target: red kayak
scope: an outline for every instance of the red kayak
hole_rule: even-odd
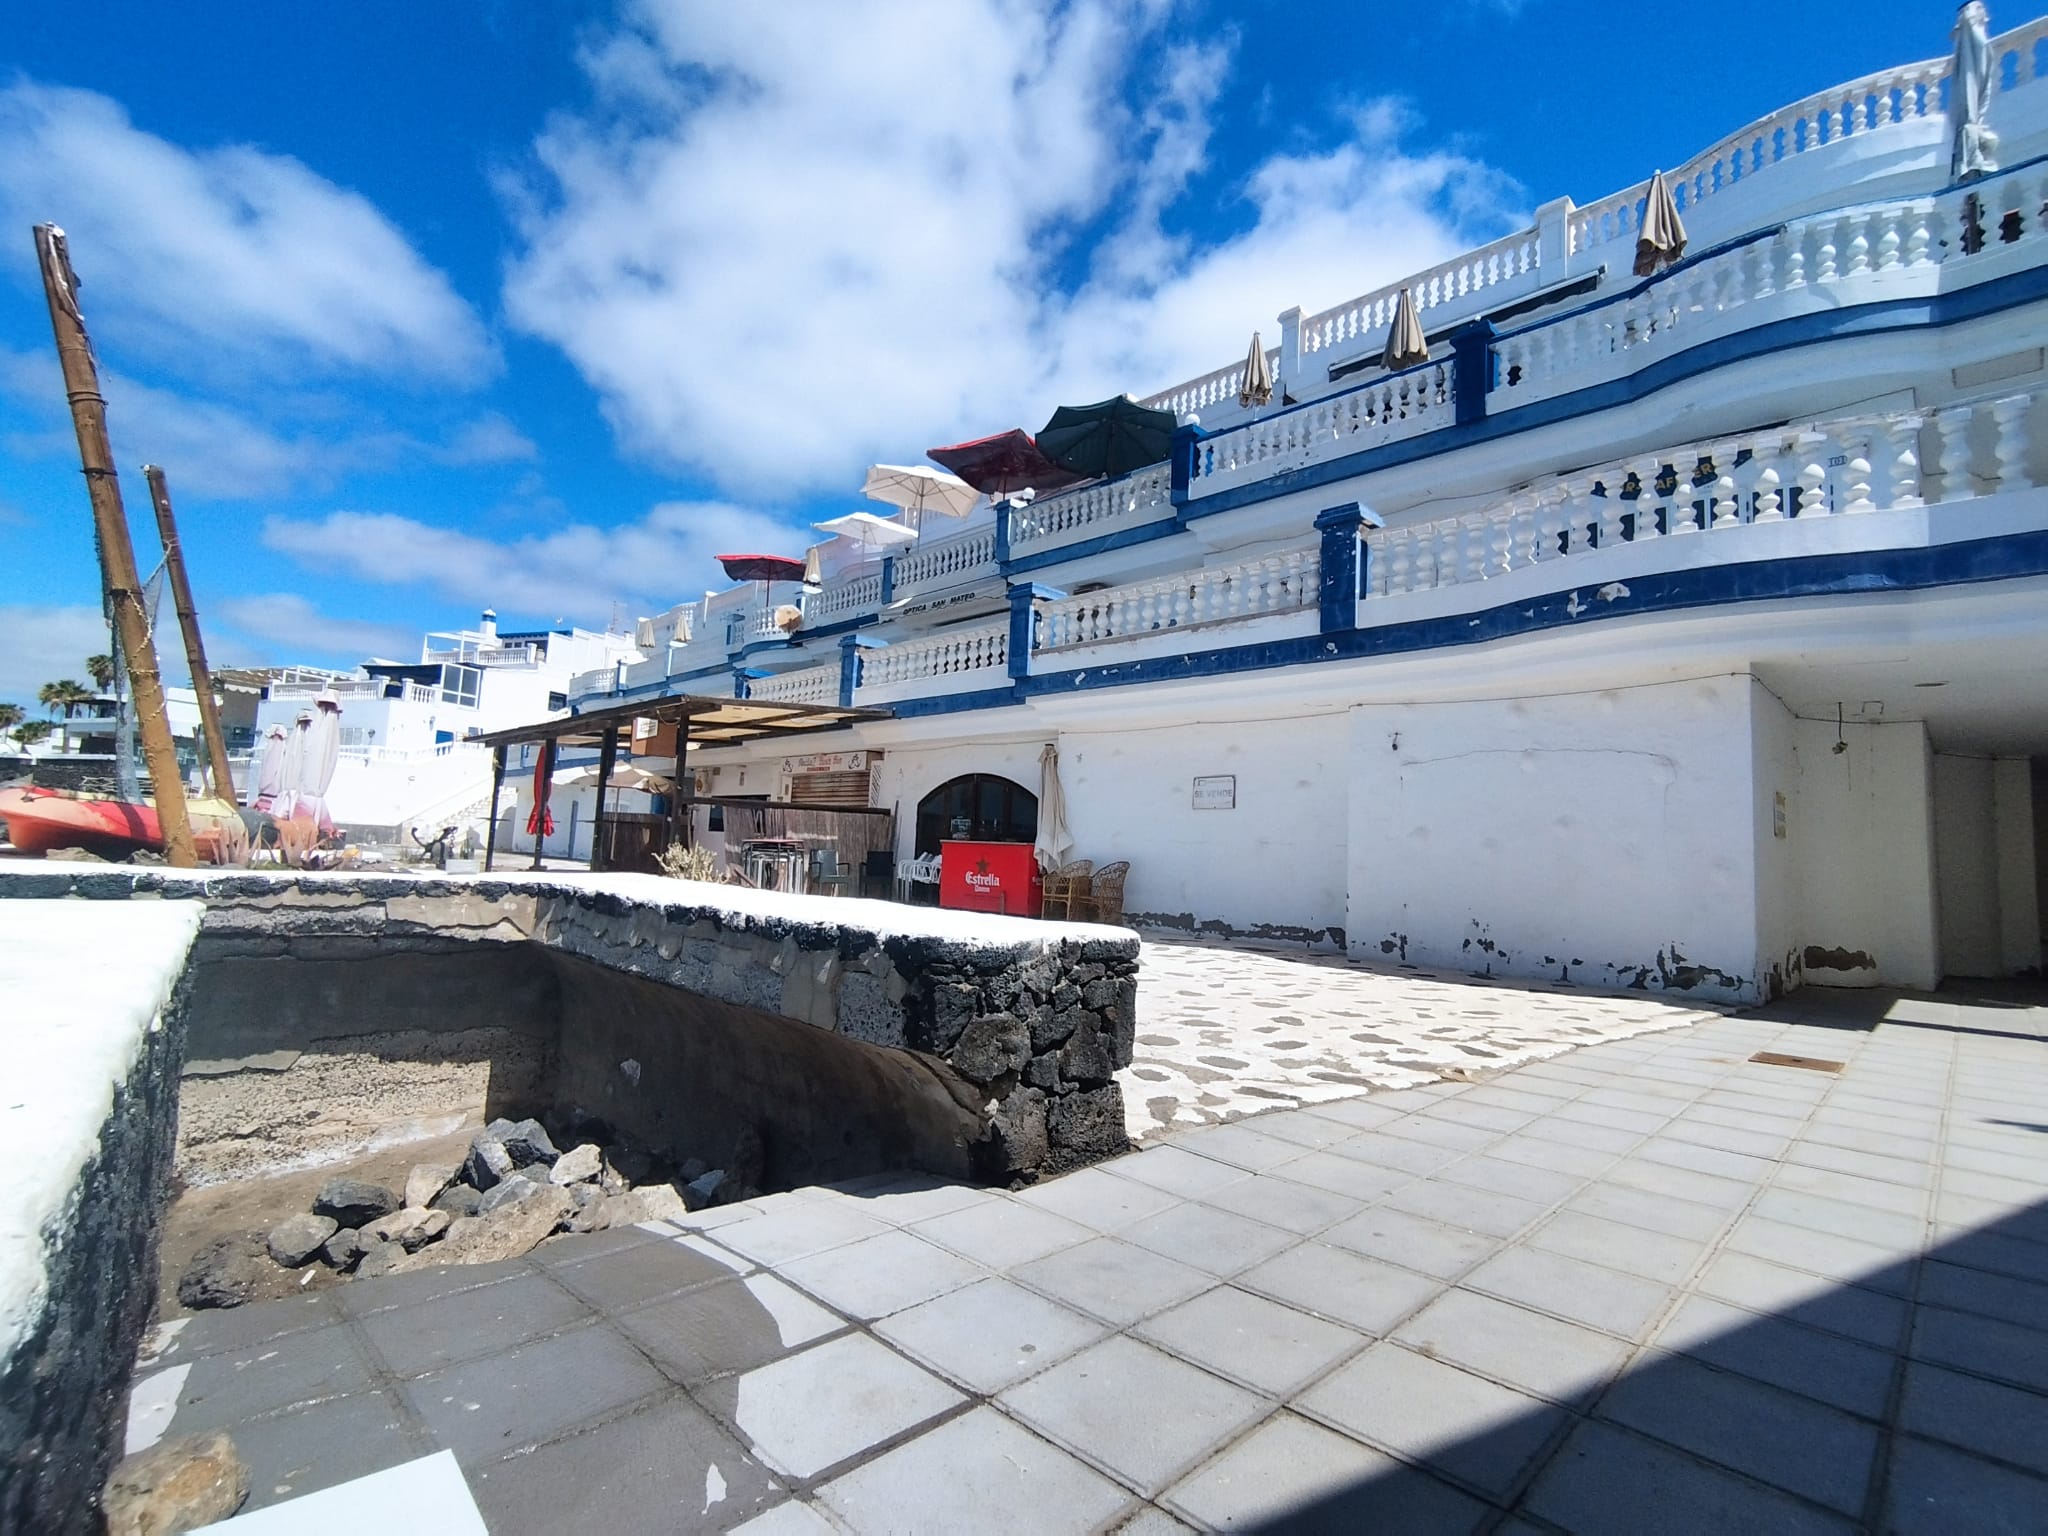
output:
[[[162,852],[163,840],[157,813],[150,804],[83,797],[63,791],[31,787],[0,788],[0,821],[6,824],[12,845],[23,852],[44,853],[60,849],[79,849],[109,860],[119,860],[139,850]],[[217,861],[221,855],[221,823],[234,815],[231,809],[218,802],[197,802],[191,807],[196,850],[202,859]]]

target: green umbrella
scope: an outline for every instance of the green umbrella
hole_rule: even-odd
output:
[[[1173,412],[1143,406],[1126,395],[1085,406],[1059,408],[1035,437],[1039,449],[1055,464],[1084,476],[1116,477],[1169,459],[1176,422]]]

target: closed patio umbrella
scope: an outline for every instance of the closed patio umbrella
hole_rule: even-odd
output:
[[[1260,334],[1255,331],[1252,337],[1238,399],[1240,406],[1248,409],[1270,403],[1274,389],[1272,374]]]
[[[264,744],[256,765],[250,790],[249,803],[252,809],[268,811],[284,791],[287,747],[287,731],[284,726],[274,724],[266,730]]]
[[[1986,110],[1991,87],[1992,59],[1988,36],[1988,14],[1984,5],[1973,0],[1959,8],[1954,31],[1954,47],[1947,111],[1951,137],[1951,177],[1957,181],[1972,179],[1996,169],[1995,153],[1999,137],[1986,126]]]
[[[1053,463],[1084,477],[1115,477],[1168,460],[1177,419],[1168,411],[1142,405],[1125,394],[1090,405],[1058,408],[1037,435],[1037,446]]]
[[[1043,871],[1055,871],[1065,863],[1074,845],[1065,817],[1063,789],[1059,778],[1057,745],[1049,741],[1041,751],[1041,787],[1039,793],[1037,828],[1034,844],[1035,860]]]
[[[1419,316],[1410,288],[1402,287],[1382,358],[1382,364],[1388,371],[1398,371],[1427,362],[1429,358],[1428,344],[1419,321]]]
[[[534,804],[526,824],[526,832],[541,840],[554,834],[555,824],[549,802],[556,751],[556,741],[552,738],[542,741],[536,757],[533,785]],[[535,853],[537,861],[541,849],[537,840]]]
[[[332,784],[338,761],[341,707],[339,699],[331,690],[324,690],[316,699],[313,719],[307,727],[291,815],[294,819],[311,820],[322,834],[332,833],[336,827],[325,803]]]
[[[301,709],[291,727],[287,728],[283,747],[278,760],[279,789],[268,809],[271,814],[280,819],[290,819],[298,794],[305,756],[307,738],[313,719],[313,711]]]
[[[1639,277],[1651,276],[1662,266],[1674,263],[1682,256],[1688,238],[1672,194],[1661,170],[1653,173],[1646,196],[1633,271]]]

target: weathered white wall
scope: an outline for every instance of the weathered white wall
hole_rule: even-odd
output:
[[[1125,910],[1328,944],[1344,922],[1348,728],[1343,713],[1279,720],[1062,731],[1058,744],[1076,857],[1130,861]],[[1235,776],[1235,808],[1195,810],[1192,803],[1195,776]]]
[[[1797,802],[1802,768],[1796,746],[1797,721],[1789,710],[1765,685],[1751,680],[1752,841],[1755,867],[1759,991],[1766,998],[1796,988],[1801,978],[1803,946],[1802,853],[1798,838]]]
[[[2032,968],[2039,964],[2039,916],[2034,889],[2034,839],[2029,765],[2025,759],[1994,759],[1935,754],[1934,795],[1942,968],[1948,976],[1997,977]]]
[[[2037,969],[2041,959],[2040,911],[2037,887],[2037,846],[2030,760],[2023,758],[1999,758],[1993,768],[1994,819],[1997,848],[2002,971],[2007,975]]]
[[[1704,997],[1757,997],[1758,942],[1750,681],[1720,678],[1602,692],[1517,700],[1357,707],[1353,712],[1347,933],[1353,953],[1473,971],[1563,977],[1588,983],[1695,989]]]

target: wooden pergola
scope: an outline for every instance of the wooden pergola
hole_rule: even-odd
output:
[[[592,870],[609,867],[604,840],[606,822],[605,797],[615,765],[620,735],[640,719],[676,725],[677,786],[670,800],[670,837],[688,837],[688,798],[683,791],[686,752],[691,745],[729,745],[769,737],[802,735],[890,717],[889,710],[693,695],[682,695],[588,711],[485,734],[480,740],[493,748],[493,781],[484,870],[493,868],[499,808],[509,746],[539,743],[552,748],[551,760],[563,745],[598,747],[597,824],[593,831]],[[541,868],[543,837],[537,835],[533,868]]]

